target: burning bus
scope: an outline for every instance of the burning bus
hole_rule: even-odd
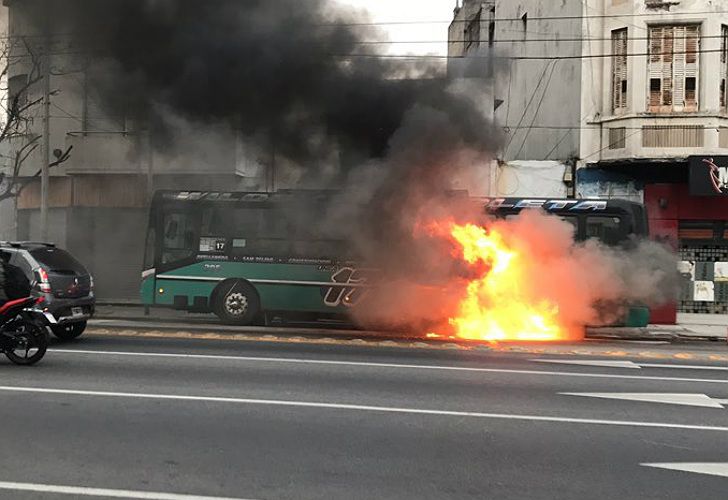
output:
[[[283,191],[273,193],[162,191],[156,193],[151,206],[141,289],[142,303],[148,307],[168,307],[195,312],[214,312],[223,322],[246,325],[263,322],[266,315],[306,314],[317,317],[347,316],[377,294],[386,277],[377,279],[375,265],[366,270],[351,243],[334,237],[312,222],[325,220],[333,194],[329,192]],[[647,218],[643,205],[620,200],[470,199],[482,211],[483,219],[474,222],[431,220],[424,222],[428,238],[445,241],[450,247],[441,260],[460,260],[468,272],[448,282],[437,295],[454,299],[442,310],[449,335],[487,340],[555,340],[564,338],[558,303],[544,299],[540,290],[523,285],[533,278],[519,274],[529,250],[521,250],[509,225],[523,216],[524,211],[550,214],[560,225],[554,232],[563,232],[571,244],[595,239],[607,246],[624,246],[648,233]],[[492,220],[492,228],[483,226],[485,220]],[[641,310],[633,308],[631,317]],[[423,295],[418,302],[430,300]]]

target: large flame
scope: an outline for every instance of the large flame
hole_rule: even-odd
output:
[[[504,236],[495,229],[487,229],[473,224],[462,225],[449,223],[449,235],[457,245],[457,255],[466,265],[473,276],[466,284],[464,295],[457,308],[457,312],[448,320],[456,336],[465,339],[491,341],[547,341],[564,340],[569,337],[567,330],[559,324],[559,310],[557,305],[542,297],[529,286],[528,268],[524,260],[529,257],[506,243]]]

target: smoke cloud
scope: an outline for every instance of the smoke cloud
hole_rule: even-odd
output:
[[[414,61],[379,57],[377,46],[363,43],[386,40],[385,34],[370,26],[360,26],[369,19],[364,12],[350,10],[328,0],[85,0],[23,1],[34,20],[51,19],[54,31],[67,32],[60,40],[69,40],[70,48],[95,57],[87,69],[93,86],[110,115],[138,117],[151,131],[155,145],[160,149],[174,148],[178,135],[169,114],[187,119],[199,126],[224,123],[233,129],[267,143],[281,157],[293,161],[313,173],[335,160],[347,167],[387,155],[393,135],[402,128],[414,106],[423,106],[444,115],[445,136],[481,151],[494,145],[487,120],[461,96],[450,92],[439,65],[428,60]],[[402,135],[397,147],[401,152],[404,138],[424,144],[420,137]]]
[[[57,0],[25,0],[24,7],[40,28],[47,19],[82,59],[91,56],[86,68],[90,86],[108,115],[130,117],[151,136],[154,147],[172,161],[179,158],[200,158],[199,174],[206,170],[205,158],[224,158],[212,150],[235,135],[244,136],[263,163],[278,165],[277,176],[300,188],[332,188],[342,191],[324,220],[310,220],[334,237],[352,241],[362,257],[383,265],[400,257],[390,243],[407,241],[415,215],[426,204],[436,204],[450,188],[485,190],[488,160],[503,136],[487,118],[483,79],[449,81],[443,74],[441,62],[427,59],[407,60],[383,57],[377,47],[366,42],[387,40],[384,33],[368,24],[367,13],[346,8],[331,0]],[[490,67],[482,57],[462,61],[459,66]],[[387,253],[373,247],[386,241]],[[200,138],[206,134],[210,137],[206,148]],[[191,156],[189,144],[201,152]]]
[[[653,241],[636,239],[618,247],[607,246],[594,239],[578,243],[573,240],[573,226],[556,217],[533,211],[525,211],[515,220],[495,222],[492,227],[503,232],[510,246],[527,256],[528,275],[533,281],[525,285],[544,298],[558,305],[561,319],[566,325],[603,325],[622,319],[628,305],[657,306],[676,299],[678,286],[677,260],[675,254],[665,246]]]
[[[503,289],[511,295],[497,298],[488,287],[480,287],[479,306],[483,312],[497,304],[506,304],[515,301],[534,306],[546,303],[557,308],[559,325],[564,329],[564,338],[577,339],[583,337],[583,325],[604,326],[623,320],[630,306],[658,306],[676,299],[678,287],[677,257],[670,249],[661,244],[643,239],[632,239],[619,246],[607,246],[594,239],[583,242],[575,242],[573,226],[557,217],[537,210],[525,210],[517,217],[506,220],[492,218],[469,203],[461,202],[457,213],[439,214],[429,212],[415,229],[416,261],[425,266],[414,272],[410,268],[407,278],[402,278],[362,302],[358,310],[364,324],[401,326],[412,325],[421,332],[432,331],[447,334],[454,333],[448,320],[459,317],[461,305],[473,280],[480,279],[490,271],[487,265],[468,266],[463,260],[462,249],[450,236],[450,223],[479,225],[502,237],[506,249],[517,256],[511,263],[519,269],[509,276],[518,278],[518,283],[508,284]],[[440,229],[433,231],[416,229],[434,223]]]

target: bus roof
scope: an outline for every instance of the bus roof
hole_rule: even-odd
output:
[[[240,192],[173,190],[159,190],[155,192],[152,204],[155,205],[163,201],[182,202],[228,202],[233,203],[266,202],[280,202],[294,200],[303,198],[308,199],[325,199],[346,193],[341,190],[290,189],[282,189],[271,193],[267,192]],[[461,190],[446,191],[449,196],[458,196],[467,197],[467,191]]]
[[[332,197],[337,191],[327,190],[280,190],[273,193],[252,191],[246,192],[202,191],[181,190],[159,190],[154,193],[153,204],[165,201],[188,202],[253,202],[280,201],[299,197],[314,198]]]
[[[644,210],[644,206],[636,202],[619,199],[570,199],[548,198],[478,198],[478,202],[482,202],[486,210],[493,211],[518,211],[529,208],[538,208],[548,212],[566,213],[593,212],[638,212]]]

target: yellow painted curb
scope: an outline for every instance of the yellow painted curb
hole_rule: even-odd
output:
[[[459,350],[458,351],[507,353],[539,355],[590,356],[651,359],[702,360],[707,361],[728,362],[728,354],[717,354],[696,352],[642,351],[631,352],[623,350],[584,348],[576,348],[562,345],[538,346],[499,344],[459,343],[451,341],[446,342],[414,340],[401,340],[369,338],[335,338],[331,337],[313,338],[298,336],[291,337],[268,334],[253,334],[198,332],[151,330],[142,331],[124,328],[98,328],[94,327],[87,330],[86,335],[90,336],[183,339],[284,343],[321,345],[337,345],[418,349],[445,351]]]

